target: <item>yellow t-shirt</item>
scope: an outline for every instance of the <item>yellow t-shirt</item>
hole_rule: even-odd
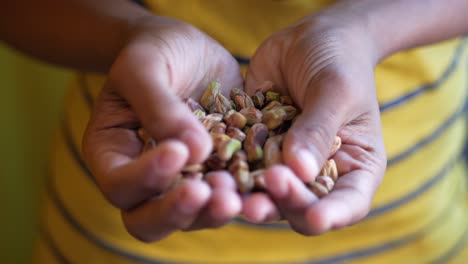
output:
[[[294,232],[284,223],[256,225],[237,219],[221,229],[192,232],[178,232],[158,243],[146,244],[138,242],[127,233],[121,221],[119,211],[108,204],[96,187],[80,156],[81,139],[94,101],[105,77],[81,73],[76,76],[69,94],[61,130],[57,137],[51,164],[37,259],[38,263],[70,262],[75,263],[345,263],[450,263],[461,263],[468,258],[466,242],[468,236],[467,169],[462,157],[467,134],[466,111],[468,60],[467,40],[458,38],[433,45],[398,53],[388,58],[377,67],[375,75],[388,161],[386,176],[373,201],[371,212],[365,220],[353,226],[316,237],[305,237]],[[227,47],[244,67],[256,49],[269,35],[333,1],[280,0],[149,0],[144,2],[146,7],[159,15],[175,17],[195,25]]]

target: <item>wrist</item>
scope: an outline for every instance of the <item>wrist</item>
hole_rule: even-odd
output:
[[[336,36],[334,42],[346,53],[345,55],[356,63],[367,65],[371,67],[375,66],[382,57],[385,52],[386,47],[383,47],[374,33],[369,26],[368,19],[361,17],[355,13],[345,9],[338,5],[336,5],[312,15],[308,19],[308,23],[315,33],[319,32],[319,35],[327,35]]]
[[[466,11],[468,7],[468,0],[430,0],[426,1],[412,0],[401,0],[387,1],[365,0],[345,1],[341,0],[330,9],[341,11],[343,16],[352,17],[367,30],[371,40],[374,44],[377,63],[388,56],[400,51],[445,40],[468,33],[468,24],[466,21]]]

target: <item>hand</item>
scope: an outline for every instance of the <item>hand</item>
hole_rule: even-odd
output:
[[[293,25],[271,36],[256,52],[250,64],[246,80],[247,93],[253,93],[266,81],[271,81],[279,86],[279,92],[290,95],[298,106],[302,109],[302,113],[286,135],[283,147],[283,155],[286,166],[276,166],[266,171],[266,182],[268,194],[255,194],[243,200],[243,213],[246,218],[254,222],[265,222],[282,218],[286,219],[294,230],[305,235],[314,235],[352,224],[362,219],[368,213],[373,195],[382,180],[386,165],[386,157],[383,143],[378,104],[376,96],[373,72],[377,56],[370,37],[364,25],[358,23],[343,10],[331,10],[305,18]],[[305,187],[303,183],[314,179],[329,156],[335,135],[339,135],[343,141],[342,149],[334,156],[341,176],[330,194],[320,199]]]
[[[123,221],[130,234],[143,241],[159,240],[177,230],[189,230],[203,228],[217,227],[224,224],[241,211],[241,202],[230,176],[220,172],[211,174],[207,183],[193,180],[188,180],[172,188],[182,167],[188,163],[198,163],[207,158],[212,148],[211,138],[202,125],[182,102],[181,98],[191,97],[198,99],[210,81],[216,80],[228,87],[242,87],[242,77],[238,64],[232,56],[216,42],[197,29],[187,24],[170,19],[152,17],[141,21],[135,28],[132,36],[115,61],[110,71],[108,79],[97,100],[83,140],[83,156],[104,196],[115,206],[121,209]],[[141,155],[142,144],[137,137],[136,129],[142,125],[158,143],[157,147]]]

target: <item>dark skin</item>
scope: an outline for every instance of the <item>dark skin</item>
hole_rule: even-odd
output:
[[[36,57],[65,66],[108,74],[108,79],[96,103],[83,140],[83,156],[104,196],[121,211],[123,220],[129,232],[142,241],[157,241],[175,231],[220,227],[241,213],[249,220],[258,223],[286,219],[296,232],[306,235],[315,235],[358,222],[368,213],[373,196],[383,177],[386,165],[373,73],[374,68],[380,60],[398,51],[451,38],[468,32],[466,18],[468,0],[398,0],[394,1],[372,0],[339,1],[328,8],[305,17],[293,25],[275,33],[259,47],[251,62],[245,82],[245,89],[250,93],[263,81],[273,81],[302,108],[302,114],[288,133],[284,145],[285,165],[273,167],[266,172],[267,193],[241,197],[235,191],[235,186],[228,174],[223,172],[212,173],[206,182],[188,181],[168,191],[177,174],[186,163],[196,163],[205,160],[212,148],[209,135],[180,100],[186,97],[198,98],[210,80],[218,80],[226,87],[240,87],[243,82],[238,65],[230,54],[218,43],[196,28],[181,21],[155,16],[128,1],[120,0],[33,1],[29,0],[8,1],[4,0],[0,12],[0,37],[8,43]],[[335,134],[341,135],[344,145],[335,157],[342,176],[331,194],[320,200],[301,183],[316,177],[330,150]],[[133,129],[142,124],[160,144],[154,149],[140,156],[141,145]]]

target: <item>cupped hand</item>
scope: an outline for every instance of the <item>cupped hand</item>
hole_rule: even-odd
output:
[[[121,209],[123,221],[130,234],[143,241],[153,241],[161,239],[177,230],[188,230],[221,226],[241,211],[241,202],[230,176],[222,172],[213,173],[207,182],[188,180],[174,186],[181,168],[186,164],[202,162],[211,153],[212,145],[210,136],[181,99],[189,97],[198,99],[209,83],[214,80],[218,81],[226,87],[242,87],[242,77],[238,64],[232,56],[215,41],[194,27],[182,22],[166,18],[149,17],[140,21],[133,29],[133,33],[110,69],[107,82],[101,91],[96,102],[84,136],[82,149],[85,161],[95,178],[98,186],[108,200],[115,206]],[[136,134],[137,127],[144,127],[158,143],[155,148],[141,155],[142,145]]]
[[[243,213],[247,219],[259,223],[285,218],[295,231],[307,235],[314,235],[355,223],[364,218],[369,211],[372,198],[383,177],[386,165],[386,159],[381,128],[379,111],[374,81],[374,67],[376,63],[377,51],[365,25],[341,9],[331,9],[310,16],[281,31],[274,34],[259,47],[251,61],[246,79],[246,90],[251,94],[262,87],[266,87],[263,83],[270,81],[277,85],[276,89],[280,92],[291,96],[302,112],[288,132],[283,143],[283,156],[286,166],[276,166],[266,170],[266,182],[268,194],[255,194],[243,200]],[[334,188],[329,194],[320,199],[307,189],[304,183],[315,178],[330,155],[335,135],[342,137],[343,145],[334,157],[341,175]]]

